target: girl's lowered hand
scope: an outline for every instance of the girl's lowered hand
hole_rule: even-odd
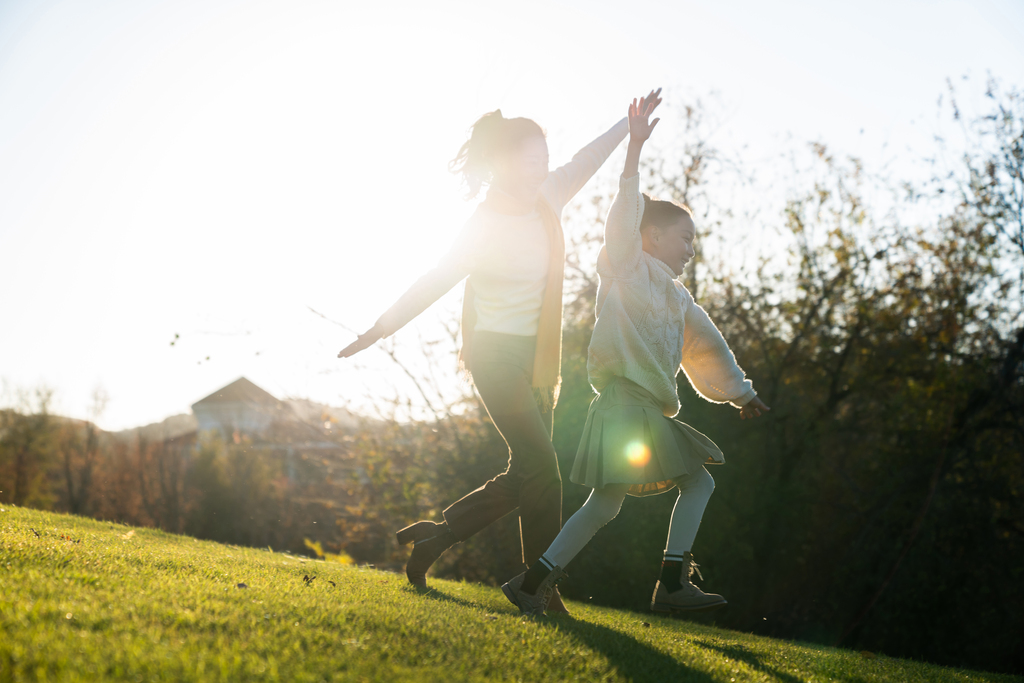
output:
[[[371,329],[357,337],[355,341],[340,351],[338,355],[339,358],[347,358],[370,346],[383,337],[383,332],[380,328],[379,324],[375,324]]]
[[[629,107],[628,118],[630,141],[641,144],[649,138],[654,128],[660,120],[660,117],[649,122],[649,117],[661,102],[660,93],[662,89],[658,88],[639,100],[634,99]]]
[[[756,395],[751,401],[744,405],[740,410],[740,415],[741,419],[752,419],[761,416],[763,411],[765,413],[771,410],[766,404],[764,404]]]

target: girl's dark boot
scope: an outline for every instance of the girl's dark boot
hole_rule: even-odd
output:
[[[721,595],[705,593],[692,582],[692,577],[695,573],[702,579],[698,566],[690,552],[684,552],[678,587],[671,585],[672,591],[668,585],[669,581],[663,582],[659,580],[656,585],[651,604],[652,611],[661,612],[679,612],[709,608],[727,604],[727,602]]]
[[[544,568],[544,576],[532,595],[523,589],[528,572],[524,572],[511,579],[501,587],[508,600],[519,608],[522,614],[533,616],[543,616],[550,602],[557,583],[568,576],[558,565],[549,570],[545,566],[535,562],[535,566]]]

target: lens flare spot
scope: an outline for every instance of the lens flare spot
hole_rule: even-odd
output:
[[[636,442],[629,445],[626,452],[627,458],[632,465],[639,467],[645,466],[650,461],[650,452],[646,445],[640,442]]]

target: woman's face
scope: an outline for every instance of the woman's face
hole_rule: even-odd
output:
[[[548,175],[549,159],[547,143],[543,136],[535,135],[527,138],[516,148],[512,150],[499,159],[494,172],[494,184],[508,191],[510,190],[532,195],[537,193]]]

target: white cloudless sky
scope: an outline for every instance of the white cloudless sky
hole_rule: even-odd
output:
[[[728,105],[721,138],[758,162],[791,142],[818,139],[879,165],[929,141],[929,130],[915,122],[932,115],[946,79],[969,74],[979,83],[990,72],[1008,85],[1024,86],[1024,2],[1003,0],[824,3],[566,1],[394,3],[197,0],[0,1],[0,374],[9,388],[47,385],[57,390],[57,411],[85,418],[93,389],[100,385],[111,398],[98,424],[112,430],[161,420],[243,374],[273,393],[341,404],[402,382],[398,372],[379,352],[367,351],[356,364],[334,358],[353,337],[309,312],[309,306],[356,329],[366,328],[403,290],[442,255],[472,209],[446,167],[474,119],[492,109],[533,118],[547,129],[554,166],[623,116],[628,100],[662,84],[668,103],[716,91]],[[400,334],[407,344],[438,315],[430,312]],[[461,293],[458,288],[438,306],[453,309]],[[672,119],[666,117],[659,134],[672,136]]]

